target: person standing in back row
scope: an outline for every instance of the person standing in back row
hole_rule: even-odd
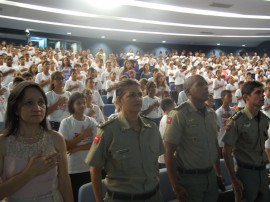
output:
[[[232,181],[234,191],[237,201],[245,200],[247,202],[269,202],[269,196],[268,179],[266,165],[268,161],[266,152],[265,151],[265,142],[268,138],[269,120],[260,110],[264,103],[264,92],[262,83],[255,81],[247,81],[242,88],[242,95],[246,104],[245,108],[230,118],[231,120],[227,122],[227,130],[223,139],[224,145],[223,156]],[[238,168],[237,172],[234,171],[233,156],[236,160]]]
[[[215,111],[209,107],[207,107],[204,103],[208,98],[208,85],[205,79],[199,75],[195,75],[187,78],[184,84],[184,90],[189,99],[187,101],[170,112],[167,119],[167,127],[164,134],[165,156],[165,161],[170,182],[178,200],[182,202],[212,202],[217,201],[218,195],[217,178],[216,174],[220,177],[219,157],[217,137],[218,130]]]

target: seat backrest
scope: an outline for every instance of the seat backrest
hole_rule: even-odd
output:
[[[85,184],[80,187],[78,197],[78,202],[95,202],[95,198],[93,190],[92,184],[91,182],[86,184]],[[105,184],[103,179],[102,181],[102,190],[103,196],[105,196],[106,190]]]
[[[163,168],[159,170],[160,178],[160,189],[162,196],[163,194],[164,201],[170,201],[175,199],[176,197],[173,191],[167,174],[167,169],[165,168]]]
[[[116,113],[115,112],[115,108],[114,104],[104,104],[103,108],[104,112],[104,115],[108,117],[112,114]]]
[[[108,104],[107,95],[101,95],[102,100],[104,104]]]

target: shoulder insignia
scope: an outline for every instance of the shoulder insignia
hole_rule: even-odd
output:
[[[177,110],[178,111],[182,109],[187,106],[187,102],[185,102],[180,105],[174,108],[174,110]]]
[[[100,134],[97,134],[94,139],[93,142],[97,144],[98,144],[99,140],[100,142],[101,136]]]
[[[231,128],[231,124],[232,126],[233,121],[237,120],[238,118],[242,116],[243,113],[240,111],[237,112],[226,120],[225,124],[226,126],[226,131],[229,131]]]
[[[108,125],[113,122],[119,117],[117,116],[115,116],[111,118],[107,121],[99,125],[98,127],[101,128],[106,127],[104,126]]]
[[[229,119],[236,120],[244,114],[240,111],[237,112],[230,117]]]
[[[167,120],[167,124],[171,124],[172,120],[172,117],[169,117],[168,115]]]

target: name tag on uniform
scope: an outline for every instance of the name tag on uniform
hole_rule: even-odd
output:
[[[130,152],[129,151],[129,149],[124,149],[116,151],[117,154],[122,154]]]
[[[244,127],[250,127],[252,125],[249,123],[245,124],[244,123]]]

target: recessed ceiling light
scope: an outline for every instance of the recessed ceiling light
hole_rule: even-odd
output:
[[[136,40],[137,39],[133,39],[131,40],[135,42]]]
[[[217,42],[217,46],[220,46],[222,44],[218,43]]]
[[[102,39],[103,37],[103,39],[107,37],[103,36],[101,36]]]
[[[162,43],[166,43],[166,41],[162,41]]]
[[[245,47],[247,45],[243,44],[242,47]]]
[[[67,35],[71,35],[71,32],[67,32]]]

